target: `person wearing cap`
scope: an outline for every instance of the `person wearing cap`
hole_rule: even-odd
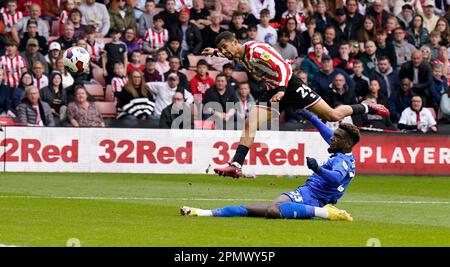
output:
[[[428,31],[430,33],[433,31],[436,25],[439,18],[440,17],[435,14],[435,5],[434,0],[426,0],[423,5],[424,12],[423,13],[424,26]]]
[[[402,8],[400,13],[396,16],[399,22],[401,27],[406,29],[410,27],[409,26],[413,18],[414,12],[413,6],[410,4],[404,4]]]
[[[155,107],[152,119],[159,120],[161,115],[162,110],[172,103],[172,98],[175,92],[182,92],[186,100],[186,103],[190,104],[193,103],[193,97],[191,93],[187,90],[179,87],[180,80],[176,73],[169,73],[168,77],[166,82],[148,82],[146,86],[149,86],[150,90],[153,94],[155,101]]]
[[[39,35],[38,30],[38,24],[37,20],[31,19],[27,21],[27,30],[23,35],[22,39],[20,40],[19,47],[19,51],[23,52],[26,48],[26,45],[29,39],[32,38],[37,40],[39,45],[39,51],[45,56],[48,52],[48,46],[47,41],[44,37]]]
[[[393,14],[398,17],[405,9],[407,10],[411,10],[412,12],[411,16],[414,14],[423,14],[423,9],[422,4],[420,0],[395,0],[394,3]]]
[[[180,11],[178,23],[169,23],[169,25],[173,25],[170,31],[171,35],[180,37],[182,50],[181,54],[184,61],[188,54],[199,54],[203,45],[203,40],[202,35],[200,31],[196,26],[189,22],[190,16],[190,9],[184,9]]]
[[[347,41],[351,39],[352,38],[351,33],[355,33],[353,37],[356,37],[356,29],[354,29],[350,28],[354,25],[348,24],[347,19],[347,15],[345,9],[346,8],[337,8],[335,12],[335,17],[333,21],[332,22],[332,26],[334,26],[336,35],[336,39],[335,39],[338,43],[342,41]]]
[[[110,24],[110,28],[117,28],[119,31],[124,32],[126,28],[131,27],[137,30],[136,17],[135,19],[133,8],[127,5],[126,0],[113,0],[109,9]]]
[[[55,65],[57,60],[61,55],[61,47],[59,43],[57,42],[52,42],[49,47],[49,52],[45,57],[46,61],[48,64],[50,68],[50,70],[54,70],[56,67]]]
[[[26,63],[27,69],[27,71],[31,73],[33,64],[38,61],[42,62],[44,66],[44,73],[49,73],[49,69],[44,56],[39,52],[39,44],[37,40],[33,38],[32,38],[27,41],[27,42],[25,51],[21,53],[21,55],[24,59]]]

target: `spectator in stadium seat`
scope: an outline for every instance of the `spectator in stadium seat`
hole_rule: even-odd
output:
[[[51,110],[50,106],[45,102],[40,100],[39,89],[35,86],[28,86],[25,91],[25,97],[22,102],[17,108],[17,117],[19,122],[27,124],[29,126],[55,126],[55,124]]]
[[[364,96],[368,94],[369,94],[369,85],[370,79],[366,76],[364,74],[364,69],[362,61],[361,62],[358,58],[353,64],[353,73],[351,76],[355,84],[355,92],[358,102],[362,101]]]
[[[49,47],[49,52],[45,57],[46,61],[49,66],[49,70],[50,72],[56,70],[56,60],[60,57],[62,56],[60,43],[56,42],[52,42]]]
[[[361,54],[360,59],[363,62],[364,66],[364,72],[366,76],[371,76],[375,70],[378,63],[377,50],[376,43],[370,40],[365,42],[365,52]]]
[[[61,45],[61,49],[64,51],[71,47],[75,46],[77,41],[76,37],[75,39],[75,33],[74,26],[70,21],[63,26],[63,35],[59,37],[59,38],[55,40]]]
[[[86,25],[81,24],[82,18],[82,14],[80,10],[76,8],[73,8],[69,13],[69,21],[73,24],[74,28],[74,38],[77,39],[84,38],[85,36],[85,31]]]
[[[357,40],[361,43],[365,43],[365,42],[370,40],[372,41],[376,41],[377,24],[374,18],[369,16],[366,16],[364,20],[363,26],[358,30],[357,35]]]
[[[299,4],[298,0],[287,0],[286,2],[285,0],[285,5],[286,11],[281,14],[281,17],[279,21],[282,29],[286,28],[286,23],[288,18],[294,18],[297,24],[297,28],[295,29],[299,32],[303,32],[306,31],[306,26],[305,24],[306,16],[304,12],[299,10]]]
[[[145,68],[145,64],[141,64],[141,52],[137,50],[138,51],[134,51],[129,54],[129,62],[126,73],[131,73],[131,71],[136,70],[140,70],[138,71],[144,72]]]
[[[127,82],[128,78],[126,75],[126,71],[122,62],[116,62],[114,65],[114,76],[112,80],[111,81],[112,88],[114,95],[121,92],[123,88]]]
[[[269,24],[270,18],[270,13],[268,9],[263,9],[261,10],[260,19],[261,17],[260,22],[257,26],[257,33],[256,40],[261,42],[265,42],[273,46],[277,41],[277,33],[275,29]]]
[[[445,120],[446,118],[447,122],[450,122],[450,86],[446,94],[442,95],[440,105],[440,109],[444,118]]]
[[[385,28],[389,14],[390,13],[385,10],[384,9],[384,5],[383,0],[375,0],[372,5],[367,9],[366,14],[366,15],[371,17],[375,19],[376,27],[379,28]]]
[[[172,73],[168,75],[167,82],[151,82],[147,83],[150,89],[154,96],[155,102],[155,109],[151,119],[159,120],[163,109],[172,103],[172,98],[175,92],[180,92],[184,93],[185,101],[189,104],[193,103],[193,97],[191,93],[187,90],[179,87],[179,77],[176,73]]]
[[[435,4],[433,0],[426,0],[423,4],[423,11],[424,27],[429,31],[427,32],[432,32],[434,29],[436,25],[439,18],[434,12],[435,8]]]
[[[335,68],[339,68],[343,70],[348,74],[351,75],[353,72],[353,64],[355,59],[351,57],[350,45],[348,42],[344,41],[340,43],[339,48],[339,53],[337,57],[333,58],[333,65]]]
[[[413,6],[408,3],[404,3],[406,2],[402,0],[400,1],[395,1],[400,3],[403,2],[402,6],[399,5],[396,11],[394,7],[394,14],[398,19],[401,27],[405,29],[407,29],[412,21],[413,20],[414,10]],[[421,10],[422,9],[421,4],[417,1],[415,2],[420,4],[416,5],[419,6]],[[398,10],[401,8],[401,11]],[[417,12],[420,13],[424,13],[422,12]]]
[[[275,16],[275,1],[273,0],[249,0],[250,8],[252,13],[255,17],[255,18],[260,20],[261,19],[260,15],[262,10],[267,9],[269,12],[269,20],[273,19]]]
[[[392,122],[397,122],[399,119],[402,111],[408,107],[409,107],[411,102],[411,98],[415,95],[412,90],[413,83],[412,82],[409,78],[403,78],[400,82],[400,90],[391,95],[389,99],[389,104],[388,106],[390,111],[391,117]]]
[[[227,87],[231,89],[231,90],[235,92],[238,88],[238,84],[239,84],[237,80],[232,77],[234,76],[232,76],[235,70],[235,68],[233,64],[231,63],[225,63],[222,68],[222,72],[226,78],[227,80]]]
[[[378,59],[384,56],[388,57],[391,64],[391,66],[397,66],[395,50],[394,46],[393,46],[391,41],[387,42],[387,34],[383,29],[379,29],[377,32],[376,37],[377,55]]]
[[[153,27],[153,18],[155,14],[155,1],[153,0],[146,0],[145,5],[145,10],[139,19],[138,24],[138,32],[140,37],[143,38],[145,35],[148,29]]]
[[[190,23],[194,24],[199,30],[203,29],[207,26],[211,24],[211,22],[208,18],[210,14],[209,10],[205,8],[203,0],[193,0],[193,6],[190,10],[190,15],[191,13],[190,19]]]
[[[69,19],[69,15],[70,11],[76,8],[75,0],[66,0],[64,4],[62,5],[59,16],[59,31],[58,29],[59,35],[62,35],[63,33],[63,25],[66,24]]]
[[[403,64],[400,70],[399,74],[399,78],[401,79],[406,77],[413,81],[413,92],[419,95],[424,99],[425,103],[428,99],[428,94],[429,88],[432,83],[432,69],[428,63],[423,62],[422,55],[420,51],[415,51],[412,55],[411,60]]]
[[[127,82],[121,91],[115,94],[118,100],[117,109],[119,113],[117,118],[125,120],[147,120],[151,119],[151,115],[155,109],[155,101],[148,85],[144,82],[144,78],[142,72],[135,70],[129,74],[129,78]]]
[[[346,72],[342,70],[333,68],[333,63],[332,58],[328,55],[323,55],[322,58],[322,67],[320,71],[315,75],[311,83],[312,86],[319,95],[323,96],[330,90],[332,83],[334,79],[337,74],[342,74],[345,78],[346,82],[345,83],[350,90],[354,90],[354,82]]]
[[[347,41],[353,38],[352,37],[351,33],[352,29],[349,27],[352,26],[347,24],[347,20],[345,8],[341,7],[341,8],[336,9],[334,19],[331,24],[330,26],[334,26],[336,38],[335,39],[337,44],[338,44],[343,41]]]
[[[258,20],[252,13],[250,8],[250,4],[248,0],[240,0],[238,4],[238,11],[242,13],[244,17],[244,25],[251,26],[255,26],[257,25],[259,21]]]
[[[25,61],[26,62],[27,70],[32,73],[32,68],[34,63],[38,61],[40,61],[44,66],[44,73],[49,73],[49,69],[44,56],[39,52],[39,44],[37,40],[35,39],[29,39],[27,42],[26,49],[25,51],[21,53],[21,55]]]
[[[19,80],[22,74],[23,73],[27,72],[27,64],[25,60],[18,52],[18,43],[13,40],[6,41],[6,54],[0,56],[0,67],[5,71],[5,75],[6,85],[15,88],[19,84]]]
[[[289,33],[286,31],[280,31],[278,34],[278,42],[272,47],[281,54],[284,59],[290,61],[294,69],[295,67],[295,60],[297,59],[298,55],[297,49],[291,44],[289,42]]]
[[[181,62],[179,58],[177,57],[173,57],[169,58],[169,65],[170,69],[166,72],[164,74],[164,80],[167,80],[169,75],[169,74],[174,73],[179,77],[179,87],[189,90],[189,82],[186,75],[184,73],[180,72],[181,64]]]
[[[39,35],[47,39],[48,41],[49,35],[49,30],[47,22],[40,18],[41,14],[41,8],[40,6],[36,4],[32,4],[30,8],[30,12],[29,16],[24,17],[17,22],[12,29],[11,32],[13,38],[18,44],[20,41],[27,29],[27,26],[28,20],[33,19],[37,21],[38,26],[37,31]]]
[[[108,11],[105,5],[101,3],[98,3],[94,0],[87,0],[79,7],[78,7],[82,14],[82,24],[87,25],[93,25],[96,29],[97,37],[105,37],[108,33],[110,29],[110,19]]]
[[[183,9],[191,9],[193,7],[192,2],[192,0],[175,0],[175,10],[179,12]]]
[[[308,48],[312,45],[311,41],[313,36],[316,31],[317,26],[315,18],[308,17],[305,22],[306,26],[306,30],[301,33],[296,31],[295,28],[297,24],[296,19],[292,18],[287,19],[286,24],[286,30],[289,32],[290,36],[289,42],[296,47],[299,52],[301,56],[307,55]]]
[[[433,31],[430,33],[429,42],[425,45],[428,46],[430,49],[431,53],[431,57],[430,61],[434,61],[438,56],[438,51],[440,47],[441,38],[441,34],[437,31]]]
[[[221,26],[222,20],[223,22],[222,14],[219,13],[221,12],[216,11],[212,11],[209,17],[211,24],[207,26],[206,25],[202,31],[201,30],[202,36],[202,49],[208,47],[216,47],[215,42],[215,40],[218,34],[224,31],[224,30]]]
[[[247,32],[248,26],[244,24],[244,17],[242,13],[238,11],[235,11],[232,16],[231,22],[229,27],[229,31],[233,33],[239,41],[241,43],[245,42],[243,41],[248,38],[248,34]]]
[[[408,33],[407,39],[410,44],[414,45],[416,49],[418,49],[428,41],[429,32],[428,31],[423,25],[423,19],[422,15],[418,14],[416,14],[407,29],[407,35]]]
[[[172,27],[170,33],[171,35],[179,37],[181,41],[182,52],[181,53],[183,61],[186,59],[188,54],[193,54],[198,55],[201,51],[203,44],[202,35],[199,29],[194,25],[189,22],[190,14],[189,9],[182,9],[180,13],[178,22],[174,23],[171,23]]]
[[[157,50],[164,47],[167,43],[169,39],[169,31],[164,28],[165,23],[162,15],[158,14],[153,17],[153,26],[147,30],[143,38],[144,42],[144,46],[143,49],[145,53],[155,54]]]
[[[110,7],[108,11],[110,20],[110,28],[115,28],[122,32],[126,29],[130,27],[136,30],[137,29],[136,20],[133,9],[132,7],[128,6],[125,0],[112,0]]]
[[[306,72],[308,76],[308,80],[312,81],[313,80],[315,75],[319,72],[322,67],[322,59],[324,55],[324,49],[322,43],[318,43],[313,46],[314,47],[314,51],[308,54],[302,62],[301,65],[301,69],[305,71]]]
[[[22,52],[26,50],[26,45],[28,41],[28,40],[32,38],[37,40],[39,45],[39,52],[44,55],[48,54],[48,50],[47,39],[42,36],[41,37],[37,31],[38,27],[38,24],[36,20],[32,19],[29,19],[27,23],[27,30],[28,31],[24,32],[23,36],[20,41],[19,46],[19,51]]]
[[[441,17],[438,21],[434,30],[439,32],[441,37],[441,40],[439,44],[440,46],[444,46],[448,47],[450,44],[450,28],[448,22],[445,18]]]
[[[94,103],[88,100],[88,93],[86,89],[80,85],[76,85],[74,91],[74,101],[68,104],[67,111],[67,119],[71,126],[76,127],[105,127],[105,123],[99,111]]]
[[[325,1],[323,0],[318,0],[316,6],[316,10],[312,17],[313,18],[314,18],[317,24],[317,31],[322,34],[324,34],[325,30],[326,27],[331,23],[332,19],[330,15],[327,11],[327,5]]]
[[[215,85],[207,90],[203,99],[204,109],[204,119],[208,119],[210,117],[214,117],[216,121],[220,122],[224,122],[233,121],[234,119],[236,109],[235,109],[234,105],[237,101],[236,95],[234,91],[227,86],[227,81],[225,75],[221,74],[217,74],[215,81]]]
[[[208,69],[209,66],[206,60],[202,59],[197,62],[196,68],[197,66],[196,74],[191,80],[189,85],[190,91],[196,100],[197,100],[201,102],[205,93],[207,89],[214,85],[214,80],[209,76]]]
[[[436,122],[432,114],[428,109],[423,107],[423,99],[417,95],[412,97],[410,107],[406,108],[402,113],[398,124],[398,128],[404,131],[416,131],[425,133],[431,130],[433,132],[437,132],[438,130],[436,126]]]
[[[33,82],[33,79],[31,74],[27,72],[26,72],[22,74],[19,85],[15,88],[14,87],[11,96],[11,109],[14,114],[17,114],[17,107],[25,96],[25,90],[28,86],[32,86]]]
[[[359,13],[358,10],[358,1],[356,0],[347,0],[346,3],[345,7],[346,15],[346,25],[348,25],[349,33],[349,40],[355,40],[357,37],[357,31],[363,26],[364,20],[364,16]]]
[[[170,68],[168,60],[168,53],[166,49],[165,48],[161,48],[157,50],[156,56],[157,60],[155,65],[156,69],[159,73],[163,74],[168,71],[169,71]]]
[[[144,79],[146,83],[149,82],[161,82],[163,81],[163,77],[156,69],[156,59],[153,58],[155,57],[150,56],[148,57],[147,57],[145,66],[144,75]]]
[[[401,69],[399,68],[406,62],[410,60],[413,52],[416,51],[415,47],[411,44],[405,41],[405,33],[403,29],[402,28],[398,28],[394,30],[394,36],[393,43],[395,50],[396,55],[397,57],[396,61],[398,66],[393,66],[397,69]]]
[[[193,121],[191,110],[189,106],[185,103],[184,96],[181,92],[175,92],[172,98],[172,103],[168,106],[162,110],[161,116],[159,122],[159,128],[166,129],[193,129]],[[184,122],[190,122],[190,125],[184,125]],[[178,124],[174,124],[174,122],[178,122]]]
[[[434,65],[440,63],[443,65],[442,75],[449,79],[450,82],[450,65],[449,52],[447,47],[445,46],[441,46],[438,51],[438,56],[435,61],[431,62],[431,65]]]
[[[250,91],[253,96],[254,96],[255,100],[257,100],[264,95],[264,94],[267,90],[267,88],[264,82],[261,80],[251,75],[250,76],[247,82],[249,83],[250,87]]]
[[[217,0],[215,1],[214,10],[222,14],[223,18],[226,22],[230,22],[232,19],[233,12],[238,9],[239,0]]]
[[[104,49],[105,44],[102,42],[95,39],[96,33],[94,26],[90,25],[86,25],[85,30],[86,42],[88,46],[87,50],[90,55],[90,58],[93,63],[100,66],[100,63],[101,55]]]
[[[430,64],[431,64],[431,50],[429,46],[425,45],[423,45],[420,49],[421,55],[422,53],[422,58],[423,62]]]
[[[433,81],[431,86],[429,89],[428,95],[430,96],[427,104],[425,105],[428,107],[432,107],[436,109],[437,110],[438,109],[441,102],[442,95],[444,95],[448,90],[448,82],[447,78],[443,75],[444,66],[442,63],[438,62],[438,63],[434,64],[432,68],[433,74]]]
[[[362,117],[362,123],[364,127],[383,129],[397,130],[391,121],[389,117],[383,117],[379,115],[365,114]],[[380,104],[388,106],[388,101],[386,96],[380,92],[380,84],[378,80],[370,80],[370,93],[364,97],[362,103],[371,104]]]
[[[35,61],[32,66],[32,73],[31,71],[33,78],[33,85],[37,87],[41,90],[43,88],[48,86],[49,82],[48,76],[44,73],[45,70],[44,63],[41,62],[43,61]]]
[[[60,123],[64,121],[66,117],[67,103],[67,99],[66,90],[63,89],[62,84],[62,75],[58,72],[52,72],[49,78],[49,84],[45,87],[40,90],[40,96],[41,100],[47,102],[50,106],[54,119],[56,125],[60,125]]]
[[[9,1],[5,1],[6,6],[5,7],[3,16],[3,20],[4,26],[3,33],[7,33],[7,34],[11,33],[13,26],[24,16],[22,12],[18,9],[18,1],[16,0],[7,0]],[[1,29],[0,32],[2,32]],[[2,55],[1,52],[0,55]]]
[[[182,59],[181,54],[181,42],[179,38],[175,36],[173,36],[169,38],[168,46],[167,44],[166,49],[169,56],[169,58],[172,57],[176,57],[180,59],[180,61],[182,61],[182,67],[184,68],[188,68],[189,66],[189,61],[187,60],[183,62]]]
[[[132,27],[129,27],[125,29],[125,30],[122,37],[121,36],[121,40],[127,47],[127,51],[128,55],[131,55],[131,53],[136,51],[138,52],[142,52],[143,42],[140,38],[138,38],[136,33],[136,29]]]
[[[126,70],[128,63],[128,58],[126,45],[120,41],[121,34],[118,30],[114,28],[110,30],[110,35],[112,38],[112,42],[105,44],[104,50],[102,54],[102,66],[104,73],[105,78],[106,76],[106,83],[109,84],[114,76],[113,71],[115,62],[120,62],[124,65]]]
[[[388,98],[392,95],[396,93],[396,92],[400,86],[399,75],[397,70],[393,69],[391,65],[388,57],[383,56],[378,60],[378,64],[373,74],[372,78],[376,79],[379,82],[381,91],[380,90],[380,94],[382,94]]]
[[[250,91],[250,87],[248,83],[244,81],[239,83],[238,89],[236,92],[236,100],[237,98],[236,107],[236,113],[237,121],[243,123],[249,115],[249,114],[255,104],[255,100],[253,96],[251,95]]]
[[[339,44],[337,41],[336,34],[336,29],[332,26],[327,26],[325,30],[323,42],[324,47],[327,49],[328,53],[331,57],[336,57],[338,56]]]
[[[165,9],[159,13],[163,18],[165,23],[164,22],[164,26],[166,29],[170,29],[170,25],[179,20],[179,15],[180,15],[178,11],[176,11],[175,6],[175,0],[166,0],[165,5]]]
[[[12,110],[12,96],[11,98],[14,89],[6,85],[4,81],[5,74],[3,69],[0,69],[0,116],[8,115],[9,116],[15,117],[15,116]]]
[[[257,31],[257,26],[255,25],[250,25],[249,27],[248,25],[247,32],[247,36],[248,38],[244,40],[242,40],[242,44],[243,43],[250,41],[256,41]]]

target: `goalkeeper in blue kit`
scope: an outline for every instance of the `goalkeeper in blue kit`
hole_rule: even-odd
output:
[[[350,182],[355,175],[355,162],[352,149],[360,140],[360,134],[358,129],[354,125],[343,123],[334,132],[318,119],[319,118],[308,111],[304,109],[299,112],[305,118],[312,122],[326,142],[331,146],[327,149],[331,155],[326,163],[320,166],[314,158],[306,157],[307,164],[308,168],[312,170],[313,174],[308,178],[305,184],[292,191],[284,193],[279,196],[270,204],[254,204],[238,206],[227,206],[222,208],[211,210],[207,210],[185,206],[180,209],[181,215],[187,216],[244,217],[259,217],[293,219],[301,219],[320,218],[332,220],[354,221],[352,217],[346,210],[341,210],[333,206],[344,194]]]

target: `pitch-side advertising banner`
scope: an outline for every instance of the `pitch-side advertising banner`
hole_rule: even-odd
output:
[[[237,147],[241,131],[137,129],[95,128],[39,128],[7,127],[0,142],[0,159],[3,163],[3,170],[11,172],[86,172],[143,173],[204,173],[208,166],[223,165],[231,160]],[[380,136],[364,135],[360,144],[354,150],[357,163],[357,173],[398,174],[450,174],[450,137]],[[276,132],[262,131],[257,133],[256,142],[247,157],[244,173],[251,174],[274,174],[307,175],[312,172],[306,167],[305,156],[314,157],[320,162],[325,162],[328,156],[326,143],[317,132]]]

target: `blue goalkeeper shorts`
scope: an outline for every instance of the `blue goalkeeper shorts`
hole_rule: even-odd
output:
[[[326,205],[325,204],[317,198],[313,197],[311,192],[309,188],[305,186],[302,186],[292,191],[283,193],[284,195],[288,196],[291,200],[293,202],[297,203],[301,203],[307,205],[318,207],[322,207]]]

